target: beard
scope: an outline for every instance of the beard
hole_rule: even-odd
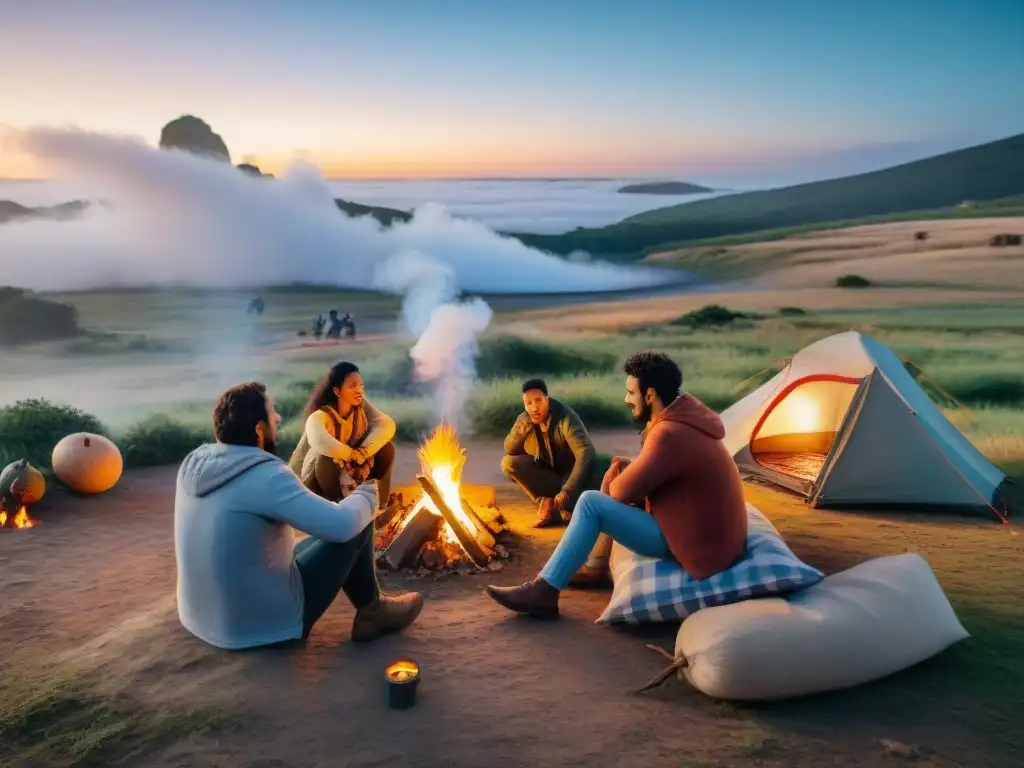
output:
[[[273,455],[276,455],[276,440],[270,440],[264,442],[263,449],[266,452]]]
[[[650,421],[652,413],[651,404],[644,403],[639,413],[631,411],[633,421],[637,424],[645,424]]]

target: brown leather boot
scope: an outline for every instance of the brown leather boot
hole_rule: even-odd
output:
[[[390,598],[382,594],[379,600],[372,605],[357,610],[352,627],[352,641],[357,642],[367,642],[372,641],[386,634],[403,630],[414,622],[423,608],[424,601],[421,593],[412,592]]]
[[[554,511],[552,498],[540,498],[538,505],[537,521],[534,528],[541,528],[553,525],[559,521],[559,515]]]
[[[587,565],[583,565],[571,579],[569,583],[570,586],[580,588],[590,588],[604,586],[610,584],[610,576],[607,567],[594,567]]]
[[[558,603],[560,592],[541,578],[537,578],[518,587],[505,587],[487,586],[487,594],[502,606],[515,612],[538,618],[556,618],[559,614]]]

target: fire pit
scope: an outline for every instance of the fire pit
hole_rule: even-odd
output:
[[[501,570],[500,559],[508,559],[508,551],[494,538],[505,530],[504,521],[492,498],[484,506],[475,508],[466,499],[470,495],[460,482],[466,456],[453,428],[442,423],[418,449],[421,471],[417,478],[417,485],[409,495],[416,500],[406,506],[406,492],[397,493],[390,518],[377,531],[375,545],[379,565],[391,569],[412,568],[423,572],[490,569]]]

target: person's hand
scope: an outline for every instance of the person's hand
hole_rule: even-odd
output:
[[[614,457],[611,462],[609,468],[606,472],[602,481],[601,492],[608,495],[611,482],[618,477],[621,473],[630,463],[629,459],[622,457]]]
[[[357,485],[361,484],[367,481],[371,469],[364,463],[359,465],[351,464],[348,469],[352,478]]]
[[[553,498],[552,506],[554,511],[560,512],[565,510],[569,497],[567,492],[562,491]]]
[[[521,436],[529,433],[532,429],[533,425],[528,416],[524,415],[517,418],[516,427],[517,434]]]
[[[368,461],[368,457],[363,450],[358,448],[356,449],[352,449],[350,460],[354,465],[363,465]]]

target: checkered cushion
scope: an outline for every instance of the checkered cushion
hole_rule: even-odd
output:
[[[639,623],[680,621],[701,608],[732,603],[750,598],[791,593],[814,585],[823,579],[823,573],[799,560],[784,542],[776,529],[758,509],[747,504],[749,523],[746,558],[730,568],[704,580],[694,580],[675,562],[639,556],[616,543],[611,554],[611,569],[614,586],[612,598],[597,623]]]

